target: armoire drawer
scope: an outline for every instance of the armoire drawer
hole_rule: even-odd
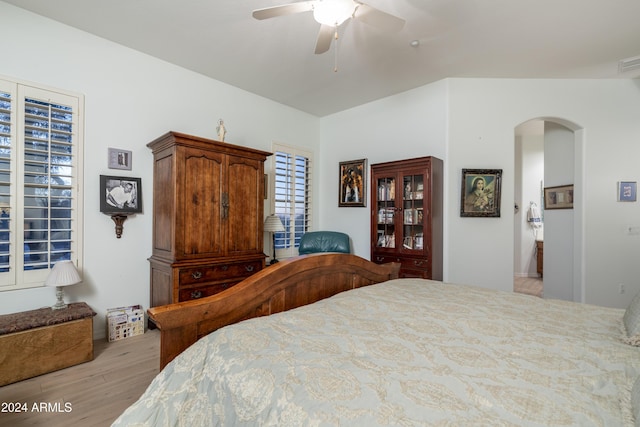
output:
[[[187,288],[180,288],[179,293],[179,301],[187,301],[207,297],[221,292],[233,286],[239,282],[237,281],[232,281],[230,282],[218,283],[204,286]]]
[[[254,262],[227,264],[211,265],[186,268],[181,268],[178,273],[180,286],[190,285],[234,278],[240,278],[247,277],[261,269],[261,263],[256,261]]]

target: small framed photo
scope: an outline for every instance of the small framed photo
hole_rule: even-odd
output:
[[[112,169],[131,170],[132,168],[132,153],[131,151],[113,148],[108,148],[108,168]]]
[[[618,183],[618,201],[625,202],[635,202],[637,199],[637,182],[633,181],[622,181]]]
[[[502,169],[462,169],[461,208],[460,217],[500,217],[501,189],[501,181]]]
[[[366,207],[366,178],[367,159],[361,159],[359,160],[339,162],[339,194],[338,207]]]
[[[571,183],[571,185],[548,187],[544,188],[544,209],[573,209],[574,199],[574,187]]]
[[[138,213],[142,213],[142,193],[141,178],[137,178],[100,175],[100,212],[108,214],[119,214],[124,215]]]

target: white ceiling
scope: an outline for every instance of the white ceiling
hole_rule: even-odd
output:
[[[335,43],[326,54],[313,54],[319,26],[309,12],[259,21],[252,18],[252,10],[291,2],[274,0],[4,0],[9,3],[211,77],[215,79],[318,116],[323,116],[449,77],[546,78],[640,78],[640,70],[619,74],[618,61],[640,55],[640,0],[369,0],[363,2],[406,20],[404,28],[398,33],[385,33],[362,22],[349,21],[343,26],[336,56]],[[419,47],[410,47],[411,40],[419,40]],[[338,72],[332,71],[337,58]]]

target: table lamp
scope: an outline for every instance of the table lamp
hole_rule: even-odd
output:
[[[45,286],[56,286],[56,291],[57,301],[55,305],[51,307],[53,310],[62,309],[67,307],[63,300],[63,287],[80,283],[82,280],[73,262],[69,260],[57,262],[51,270],[45,282]]]
[[[273,214],[268,216],[265,220],[264,227],[264,231],[272,233],[273,251],[273,255],[270,264],[274,264],[278,262],[276,258],[275,245],[275,232],[281,232],[286,231],[280,219],[277,215]]]

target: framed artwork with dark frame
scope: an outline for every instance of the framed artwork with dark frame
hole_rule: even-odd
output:
[[[367,159],[362,159],[358,160],[339,162],[339,194],[338,207],[366,207],[366,183],[367,179],[366,175]]]
[[[113,148],[108,148],[108,167],[111,169],[132,170],[132,153],[131,151]]]
[[[501,181],[502,169],[462,169],[460,217],[500,217],[501,191]]]
[[[564,185],[544,188],[544,206],[545,210],[554,209],[573,209],[574,197],[574,187],[572,183],[571,185]]]
[[[142,193],[141,178],[137,178],[116,176],[110,176],[100,175],[100,212],[108,214],[118,214],[122,215],[133,214],[142,212]]]

